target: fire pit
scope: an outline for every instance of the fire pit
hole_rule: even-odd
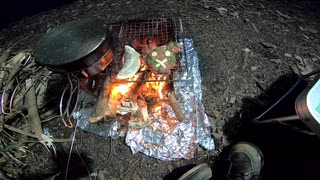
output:
[[[100,72],[88,73],[90,69],[98,69],[90,66],[73,76],[80,88],[76,88],[72,85],[66,88],[63,94],[65,95],[68,88],[70,97],[64,112],[62,106],[65,100],[63,95],[60,104],[60,110],[63,117],[67,116],[70,125],[70,118],[76,119],[78,127],[101,136],[110,136],[115,139],[126,134],[126,142],[131,148],[134,153],[139,151],[156,158],[164,160],[193,157],[197,144],[209,149],[214,149],[213,140],[210,135],[210,124],[204,112],[201,93],[201,81],[196,52],[194,48],[192,39],[183,38],[183,27],[180,19],[163,18],[133,20],[125,21],[109,25],[108,31],[112,33],[112,53],[106,53],[111,56],[103,56],[106,61],[112,63],[106,68],[100,68]],[[69,105],[73,96],[77,97],[76,104],[71,113]],[[72,79],[69,74],[69,82]]]

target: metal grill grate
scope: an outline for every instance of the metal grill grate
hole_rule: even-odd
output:
[[[129,22],[123,24],[120,34],[120,40],[123,44],[138,43],[145,43],[146,40],[156,41],[158,46],[164,45],[170,41],[171,41],[175,40],[174,35],[174,26],[172,20],[165,18],[161,18],[157,19],[139,20],[135,20],[127,21]]]
[[[167,45],[166,44],[171,41],[175,41],[179,42],[180,39],[183,38],[183,28],[181,19],[173,19],[162,17],[161,18],[143,19],[139,19],[124,21],[120,24],[115,25],[114,24],[112,28],[113,32],[117,31],[115,39],[118,44],[118,52],[116,52],[112,66],[111,73],[111,82],[124,82],[122,81],[118,81],[115,77],[122,67],[124,63],[123,57],[123,48],[120,48],[126,45],[130,45],[140,53],[142,48],[147,45],[150,41],[155,42],[157,46]],[[188,65],[184,63],[178,62],[178,67],[174,70],[177,72],[182,70],[182,65]],[[167,80],[173,81],[179,79],[174,79],[172,73]],[[181,47],[183,54],[185,48]],[[144,71],[145,77],[148,70]],[[144,81],[143,77],[140,81]]]

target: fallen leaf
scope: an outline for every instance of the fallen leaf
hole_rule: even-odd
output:
[[[213,108],[213,113],[214,115],[217,119],[221,119],[221,113],[218,111],[214,109]]]
[[[284,56],[287,57],[291,58],[293,56],[289,53],[284,53]]]
[[[252,66],[251,69],[251,71],[255,71],[259,68],[256,66]]]
[[[316,57],[312,57],[312,61],[315,61],[313,62],[320,60]]]
[[[239,12],[238,12],[234,11],[236,12],[232,12],[229,14],[236,18],[239,19]]]
[[[247,53],[251,52],[250,51],[250,49],[249,48],[245,48],[241,50]]]
[[[301,56],[297,55],[295,55],[295,59],[301,62],[302,64],[303,62],[303,60]]]
[[[277,46],[271,43],[265,42],[261,42],[262,45],[266,48],[276,48]]]
[[[274,62],[278,64],[282,63],[282,60],[278,59],[270,59],[271,62]]]
[[[174,169],[175,168],[171,165],[168,165],[167,168],[169,172],[172,172]]]
[[[305,75],[310,73],[314,71],[316,68],[315,64],[310,60],[306,58],[305,57],[302,61],[302,62],[296,64],[299,69],[300,73],[300,74]]]
[[[304,34],[303,35],[304,38],[309,40],[310,39],[309,36],[308,36]]]
[[[275,10],[275,12],[282,16],[283,17],[284,17],[288,19],[292,18],[291,17],[285,14],[284,14],[277,10]]]
[[[318,30],[314,29],[315,28],[305,27],[306,28],[299,26],[299,29],[306,32],[310,32],[315,34],[318,33]]]
[[[253,23],[251,23],[253,27],[257,33],[259,32],[255,24]]]
[[[216,8],[216,9],[221,16],[225,15],[228,11],[226,8],[220,7],[221,8]]]
[[[300,75],[301,75],[299,70],[297,66],[298,65],[291,65],[291,68],[295,74]]]

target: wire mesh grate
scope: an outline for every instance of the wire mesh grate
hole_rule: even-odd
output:
[[[117,30],[118,32],[115,38],[118,43],[118,47],[123,47],[121,48],[117,48],[118,50],[115,55],[111,70],[111,78],[112,82],[123,82],[116,79],[116,76],[123,66],[124,62],[123,55],[123,48],[125,44],[131,46],[140,53],[142,48],[146,46],[151,42],[155,43],[158,46],[162,46],[167,44],[168,42],[173,41],[179,42],[180,39],[183,38],[183,28],[181,19],[176,19],[161,17],[162,18],[140,19],[136,19],[132,20],[124,21],[119,24],[112,27],[113,31]],[[187,65],[186,63],[182,63],[181,64],[179,60],[177,68],[173,71],[181,71],[183,65]],[[174,78],[172,74],[170,74],[167,80],[171,81],[180,80]],[[147,77],[148,70],[143,70],[144,76],[142,77]],[[141,77],[139,81],[151,81],[146,79]],[[184,53],[184,47],[181,47],[182,53]],[[132,79],[127,81],[133,81]]]

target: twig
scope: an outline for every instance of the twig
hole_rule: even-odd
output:
[[[135,166],[138,162],[140,159],[141,161],[141,157],[139,157],[133,164],[130,168],[128,168],[126,172],[122,175],[122,179],[126,174],[127,176],[127,172],[128,173],[132,170],[133,170]]]
[[[28,118],[29,118],[32,131],[34,132],[39,141],[43,141],[44,140],[42,136],[43,132],[41,123],[37,107],[36,99],[35,88],[33,82],[31,78],[30,78],[26,80],[26,89],[28,89],[26,93],[26,101],[28,109]]]
[[[18,128],[16,128],[12,126],[5,124],[4,123],[4,128],[5,128],[16,133],[20,134],[34,138],[36,138],[37,140],[37,136],[36,135],[22,130]],[[54,142],[68,142],[72,140],[69,139],[53,139]]]
[[[119,160],[123,162],[123,164],[127,166],[129,168],[130,167],[124,160],[119,157],[114,153],[112,153],[112,155],[119,159]]]
[[[17,162],[23,165],[27,165],[26,164],[14,157],[10,152],[6,152],[6,153],[9,157],[13,159]]]
[[[256,32],[259,33],[259,32],[255,24],[253,23],[251,23]]]

